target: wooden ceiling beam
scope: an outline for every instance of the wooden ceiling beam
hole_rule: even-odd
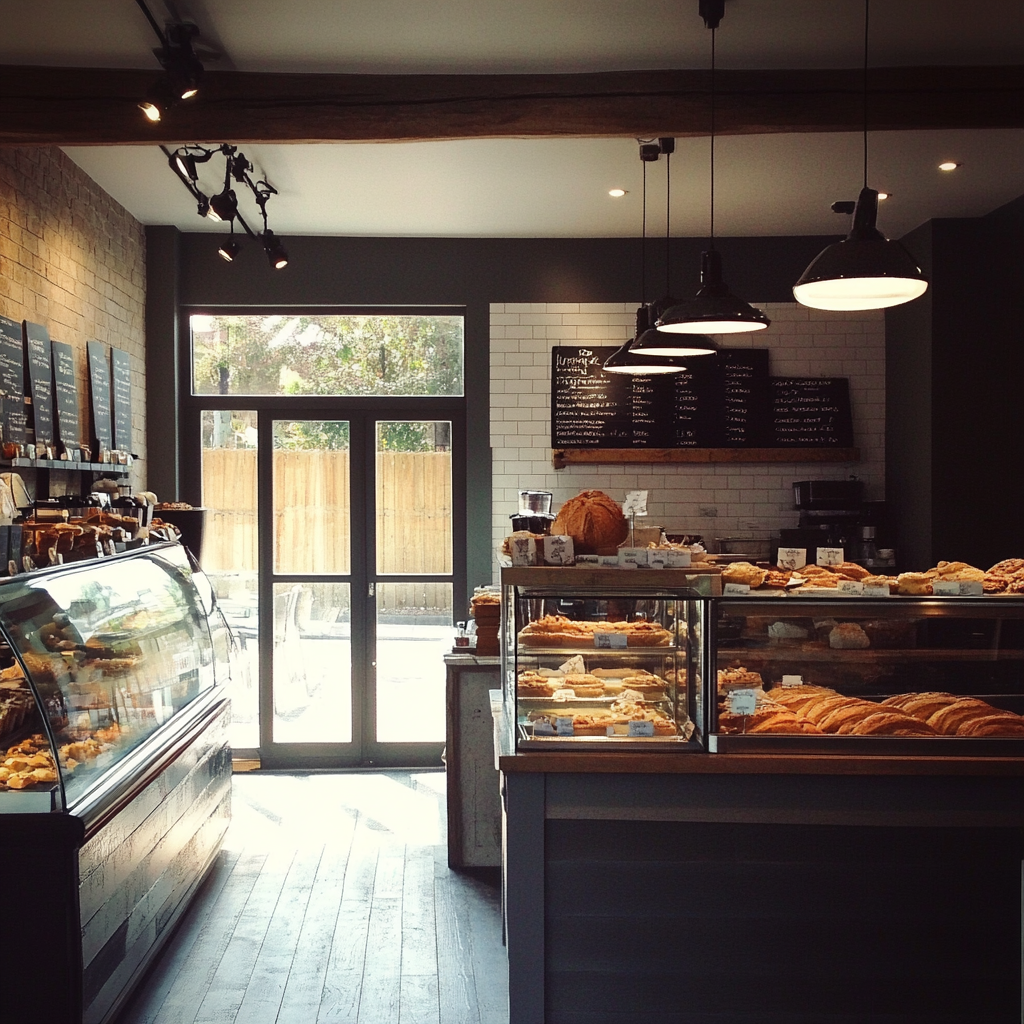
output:
[[[207,72],[201,97],[172,109],[159,124],[149,124],[135,106],[160,73],[146,70],[0,66],[0,144],[155,144],[198,140],[279,143],[421,140],[485,137],[626,137],[707,135],[709,126],[708,71],[638,71],[583,74],[477,75],[352,75]],[[872,69],[869,76],[869,126],[875,130],[1024,127],[1024,66],[994,67],[919,67]],[[856,131],[863,125],[860,70],[815,70],[717,71],[717,130],[722,134]]]

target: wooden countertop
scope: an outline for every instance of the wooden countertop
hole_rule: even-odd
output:
[[[1000,757],[898,757],[831,755],[723,754],[694,753],[680,754],[656,753],[534,752],[513,754],[503,750],[497,759],[500,770],[507,773],[568,773],[742,775],[950,776],[1024,776],[1024,758]]]

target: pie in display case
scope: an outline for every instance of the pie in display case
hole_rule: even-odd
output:
[[[710,634],[717,694],[709,703],[711,751],[848,753],[852,754],[990,756],[1024,753],[1024,597],[996,597],[784,598],[749,599],[725,597],[714,601]]]
[[[703,750],[703,650],[701,641],[705,602],[695,591],[647,586],[631,588],[621,571],[586,572],[570,569],[532,584],[529,569],[504,569],[503,574],[503,678],[506,706],[514,711],[517,749]]]

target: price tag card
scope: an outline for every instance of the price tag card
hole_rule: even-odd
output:
[[[635,565],[642,565],[646,566],[648,563],[648,549],[637,547],[624,547],[619,549],[618,556],[620,564],[627,565],[631,563]]]
[[[845,561],[843,548],[828,548],[818,547],[816,550],[816,563],[820,566],[825,566],[838,565]]]
[[[726,583],[723,588],[723,596],[748,596],[750,593],[750,586],[746,584],[732,583]]]
[[[969,581],[960,581],[960,596],[983,596],[984,591],[982,581],[974,580]]]
[[[691,553],[688,551],[667,551],[666,556],[667,566],[671,568],[682,568],[691,566]]]
[[[802,675],[783,674],[782,679],[782,686],[786,687],[803,686],[803,679]]]
[[[568,717],[556,717],[555,728],[556,734],[560,736],[570,736],[574,735],[572,718]]]
[[[960,584],[958,581],[936,580],[932,583],[933,596],[960,596]]]
[[[666,568],[668,564],[665,552],[658,552],[651,550],[648,556],[648,568],[655,569],[662,569]]]
[[[840,595],[851,596],[863,596],[864,585],[858,581],[844,579],[839,581],[838,580],[837,591]]]
[[[600,556],[587,554],[575,555],[575,560],[577,565],[598,565]]]
[[[597,556],[598,564],[601,567],[619,567],[620,563],[618,554],[613,555],[603,555]]]
[[[654,723],[651,721],[630,721],[628,724],[628,735],[631,737],[654,737]]]
[[[617,648],[627,648],[627,637],[625,633],[606,632],[598,631],[594,635],[594,646],[597,648],[604,648],[608,649]]]
[[[564,701],[571,698],[575,698],[575,691],[571,688],[560,688],[555,691],[550,699],[557,701]]]
[[[863,584],[863,596],[876,598],[881,597],[890,597],[890,590],[887,584]]]
[[[633,516],[640,517],[648,515],[647,506],[648,490],[639,490],[627,492],[625,500],[623,504],[623,513],[626,517]]]
[[[533,733],[535,736],[542,735],[555,735],[555,729],[549,721],[545,720],[538,720],[533,723]]]
[[[805,548],[786,548],[780,547],[778,550],[778,564],[780,568],[794,571],[804,567],[807,563],[807,552]]]
[[[747,715],[752,714],[756,711],[757,695],[755,691],[751,689],[733,690],[729,695],[729,709],[731,713],[738,715]]]

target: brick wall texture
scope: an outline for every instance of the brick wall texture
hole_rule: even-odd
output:
[[[146,448],[145,397],[145,239],[143,226],[96,184],[59,149],[54,147],[0,147],[0,313],[17,321],[26,319],[46,326],[52,339],[73,345],[79,381],[80,440],[88,444],[90,431],[86,342],[92,340],[130,352],[132,369],[133,451],[144,456]],[[131,483],[137,490],[145,485],[145,462],[133,466]],[[53,480],[53,490],[76,489],[78,482]]]
[[[493,538],[496,546],[509,531],[509,515],[518,508],[518,489],[552,490],[555,509],[582,489],[599,488],[621,502],[627,490],[648,489],[649,525],[701,534],[706,538],[745,537],[766,540],[774,530],[797,525],[798,514],[793,510],[792,481],[807,479],[843,479],[854,474],[865,482],[866,498],[884,499],[885,375],[884,311],[840,313],[812,310],[794,303],[756,303],[773,321],[766,331],[717,338],[726,347],[769,348],[770,372],[777,376],[841,376],[849,378],[855,438],[862,461],[848,464],[795,463],[696,465],[578,465],[555,471],[550,462],[550,348],[560,344],[620,345],[633,333],[636,304],[491,304],[490,355]]]

